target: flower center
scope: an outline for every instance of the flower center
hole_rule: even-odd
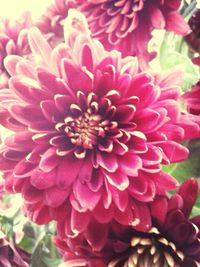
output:
[[[119,131],[118,127],[118,123],[112,119],[113,115],[116,111],[116,107],[112,105],[112,101],[106,97],[102,97],[99,102],[97,95],[93,93],[86,95],[82,92],[78,90],[76,103],[73,103],[70,105],[68,115],[64,118],[64,122],[57,123],[55,127],[58,132],[63,136],[67,137],[66,141],[70,150],[73,151],[74,155],[78,158],[84,158],[86,155],[88,150],[100,149],[101,151],[111,152],[113,148],[113,143],[115,139],[122,135]],[[58,152],[58,155],[64,155],[68,152]]]
[[[105,135],[106,127],[105,127],[108,122],[104,121],[102,121],[102,117],[99,115],[95,114],[91,114],[91,110],[90,109],[82,115],[77,118],[75,118],[67,117],[65,120],[66,126],[65,130],[73,145],[81,146],[85,149],[93,149],[95,145],[97,145],[99,136],[100,137],[104,137]]]
[[[131,240],[131,246],[127,254],[125,256],[123,252],[123,254],[114,260],[109,263],[108,267],[181,267],[180,263],[183,261],[184,257],[183,253],[177,250],[175,244],[162,237],[157,228],[152,228],[149,233],[143,233],[139,236],[134,236]]]

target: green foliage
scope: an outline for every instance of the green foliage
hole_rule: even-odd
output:
[[[174,177],[181,183],[187,179],[193,177],[198,178],[198,179],[200,183],[200,157],[197,155],[193,155],[195,156],[191,156],[189,159],[177,164],[172,164],[167,166],[163,166],[163,170],[168,173]],[[200,215],[200,193],[192,212],[192,216],[195,216]]]
[[[187,44],[184,41],[182,37],[176,36],[172,33],[165,33],[158,52],[158,56],[150,63],[151,68],[155,71],[163,72],[175,69],[180,69],[183,74],[182,90],[184,91],[189,89],[198,81],[200,76],[199,67],[192,63],[191,59],[189,57],[189,53]],[[156,38],[160,38],[158,34]]]

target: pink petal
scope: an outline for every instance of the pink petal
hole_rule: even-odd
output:
[[[162,195],[166,193],[166,191],[173,190],[178,186],[178,184],[177,180],[168,174],[163,172],[160,172],[154,176],[153,180],[155,184],[156,188],[156,190],[157,194]]]
[[[159,29],[164,29],[165,27],[165,19],[161,10],[155,6],[153,4],[149,10],[150,17],[151,21],[153,27]]]
[[[36,165],[31,163],[25,159],[24,159],[20,161],[19,161],[15,167],[13,171],[15,177],[20,178],[22,178],[27,177],[31,175],[33,170],[35,169]]]
[[[184,36],[190,33],[191,31],[190,27],[188,25],[184,20],[182,16],[176,11],[172,12],[171,12],[165,15],[166,17],[166,30],[170,31],[174,31],[176,33]]]
[[[114,172],[116,171],[118,167],[117,158],[115,155],[109,153],[103,152],[99,153],[97,153],[97,162],[102,168],[107,170],[109,172]]]
[[[74,194],[76,198],[82,207],[91,210],[93,210],[99,201],[101,197],[101,192],[94,192],[89,189],[87,185],[88,184],[83,184],[78,180],[74,183],[73,190]]]
[[[165,221],[168,210],[168,205],[167,198],[165,197],[160,197],[158,196],[151,204],[151,213],[154,219],[155,218],[156,218],[158,222],[162,225]]]
[[[191,179],[193,178],[186,180],[180,187],[178,191],[178,194],[182,197],[183,201],[183,205],[182,210],[187,218],[188,218],[195,203],[197,199],[199,191],[198,182],[195,178]]]
[[[16,74],[16,67],[17,63],[21,61],[22,59],[23,61],[22,57],[15,55],[8,55],[4,60],[4,66],[10,75],[11,76],[17,75]]]
[[[99,251],[102,249],[106,242],[107,241],[108,227],[106,224],[100,224],[94,221],[93,221],[88,225],[86,233],[86,237],[90,245],[93,249],[95,251]]]
[[[71,228],[73,233],[81,232],[85,230],[90,220],[90,216],[88,212],[81,213],[76,211],[73,209],[72,208],[71,217]]]
[[[54,186],[56,181],[56,171],[54,170],[48,173],[45,173],[38,170],[35,170],[32,174],[30,178],[30,183],[35,187],[41,190],[44,189],[46,189]]]
[[[49,148],[41,157],[40,163],[39,166],[41,170],[45,172],[49,172],[53,170],[58,164],[60,162],[60,158],[56,155],[56,149],[54,148]]]
[[[162,144],[160,144],[159,147],[162,148],[163,151],[165,156],[164,159],[164,160],[167,164],[172,163],[173,163],[185,160],[188,156],[189,151],[188,150],[187,148],[173,141],[169,141]]]
[[[56,184],[58,188],[63,189],[67,189],[77,178],[78,180],[79,175],[81,175],[81,168],[83,164],[84,166],[84,161],[82,160],[78,160],[72,156],[68,156],[61,160],[60,160],[59,164],[57,167]]]
[[[137,176],[138,174],[138,170],[142,168],[142,162],[140,158],[136,155],[134,154],[128,153],[121,157],[120,156],[119,163],[119,168],[121,172],[129,176]]]
[[[118,190],[123,191],[129,186],[129,179],[126,173],[122,172],[118,170],[114,173],[105,172],[105,175],[109,183],[118,189]]]
[[[34,27],[29,30],[28,37],[29,44],[33,54],[36,58],[40,55],[43,60],[43,62],[47,65],[45,66],[49,66],[50,62],[50,57],[52,50],[50,46],[43,36],[42,35],[40,31],[35,27]]]
[[[64,203],[64,202],[68,197],[70,193],[70,190],[61,190],[55,187],[53,187],[46,190],[45,191],[45,198],[46,202],[45,204],[53,208],[54,208],[58,207]]]

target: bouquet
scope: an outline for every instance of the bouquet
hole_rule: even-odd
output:
[[[38,20],[33,20],[29,11],[14,20],[0,19],[0,113],[1,135],[0,158],[1,185],[0,218],[0,265],[4,267],[140,267],[200,267],[200,200],[199,196],[200,158],[200,6],[197,1],[164,0],[55,0]]]

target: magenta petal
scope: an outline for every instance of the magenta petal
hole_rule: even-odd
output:
[[[93,54],[91,48],[87,45],[89,44],[85,44],[82,49],[82,64],[84,67],[85,65],[87,69],[91,71],[93,68]]]
[[[161,29],[163,29],[165,26],[165,19],[160,9],[152,5],[152,8],[148,11],[150,11],[150,16],[151,22],[154,28]]]
[[[99,201],[101,197],[101,191],[97,192],[94,192],[89,189],[87,185],[88,184],[83,184],[78,180],[74,183],[73,190],[74,194],[76,198],[82,207],[91,210],[93,210]]]
[[[168,210],[168,203],[166,197],[157,197],[151,204],[151,213],[152,217],[153,217],[162,225],[164,223]]]
[[[126,173],[122,172],[118,170],[114,173],[105,172],[105,175],[109,183],[118,189],[118,190],[123,191],[129,186],[129,179]]]
[[[82,160],[78,160],[73,157],[69,157],[71,156],[67,157],[63,158],[65,159],[60,160],[59,164],[57,167],[57,169],[56,184],[58,188],[63,189],[68,188],[78,177],[80,175],[81,167],[84,163]]]
[[[114,202],[117,208],[118,209],[122,212],[124,212],[126,210],[129,200],[128,192],[126,191],[120,191],[113,187],[112,186],[111,190],[113,198],[113,202]]]
[[[107,209],[105,209],[103,205],[100,203],[98,203],[98,204],[95,208],[93,212],[93,215],[96,220],[100,223],[103,224],[107,223],[111,221],[114,215],[114,205],[111,206]]]
[[[109,172],[114,172],[116,171],[118,167],[117,158],[115,155],[109,153],[103,152],[99,153],[97,153],[97,162],[102,168],[107,170]]]
[[[137,176],[138,174],[138,170],[142,168],[142,161],[137,155],[128,153],[130,154],[127,154],[122,157],[120,157],[119,162],[119,168],[121,172],[129,176]]]
[[[81,89],[87,92],[90,92],[91,88],[91,81],[90,77],[79,68],[75,65],[73,64],[71,60],[65,59],[63,59],[62,71],[62,75],[65,80],[67,80],[67,83],[71,89],[73,89],[75,92]],[[77,77],[76,79],[73,77]]]
[[[43,224],[48,224],[51,220],[51,218],[48,207],[44,206],[39,206],[39,205],[33,208],[35,208],[33,211],[29,211],[26,205],[25,208],[25,214],[26,214],[31,218],[33,222],[35,222],[40,225]]]
[[[186,180],[180,187],[178,191],[178,193],[183,199],[184,200],[182,210],[184,213],[186,217],[190,217],[189,216],[194,205],[197,199],[199,191],[198,185],[198,181],[195,179],[191,179],[193,178]]]
[[[140,177],[133,177],[130,179],[131,181],[130,185],[128,189],[131,195],[138,200],[142,202],[149,202],[153,200],[156,192],[154,183],[149,179],[149,182],[146,178],[145,180],[145,176],[140,175]]]
[[[178,184],[177,180],[168,174],[163,172],[160,172],[154,176],[153,180],[155,184],[156,189],[156,193],[162,195],[166,193],[166,191],[173,190],[178,186]]]
[[[86,229],[87,226],[89,222],[90,218],[90,216],[88,212],[82,213],[78,212],[73,209],[72,208],[71,219],[71,229],[73,233],[81,232]]]
[[[132,208],[133,210],[137,207],[138,212],[139,216],[139,223],[135,225],[133,223],[133,226],[136,230],[141,231],[146,231],[150,229],[152,224],[151,220],[151,216],[150,211],[147,205],[143,203],[138,201],[134,201],[133,204]]]
[[[41,101],[40,103],[40,107],[44,116],[48,121],[53,122],[55,123],[58,119],[60,116],[58,111],[57,113],[57,109],[56,109],[54,101],[50,100],[44,100],[46,101]]]
[[[92,248],[93,246],[94,251],[100,251],[106,242],[107,239],[108,227],[106,224],[100,224],[94,221],[91,221],[88,227],[89,231],[86,231],[86,237],[88,241],[91,246]]]
[[[161,147],[165,155],[164,160],[165,160],[167,164],[172,163],[178,162],[184,160],[188,157],[188,153],[189,153],[188,149],[181,145],[173,141],[169,141],[162,144],[160,144],[159,147]]]
[[[56,175],[56,171],[54,170],[48,173],[45,173],[38,170],[35,170],[32,174],[30,179],[30,183],[35,187],[41,190],[49,188],[55,185],[56,179],[55,180]]]
[[[45,172],[49,172],[55,168],[58,164],[60,160],[58,156],[56,154],[56,149],[54,148],[50,148],[42,155],[39,166],[41,170],[43,170]]]
[[[33,187],[27,179],[23,185],[22,192],[22,194],[23,196],[26,201],[34,203],[39,202],[43,199],[43,192],[39,190],[38,189]]]
[[[174,11],[175,12],[171,12],[166,15],[166,28],[167,30],[176,32],[176,33],[184,36],[185,35],[189,34],[191,30],[190,29],[189,25],[185,22],[183,18],[178,12]]]
[[[59,207],[60,205],[64,203],[64,202],[68,197],[70,193],[70,190],[61,190],[55,187],[53,187],[46,190],[45,191],[45,196],[46,204],[51,207],[54,208]]]
[[[24,159],[20,161],[19,162],[15,167],[13,171],[15,177],[20,178],[22,178],[27,177],[31,175],[33,170],[35,169],[36,165],[31,163],[25,159]]]

